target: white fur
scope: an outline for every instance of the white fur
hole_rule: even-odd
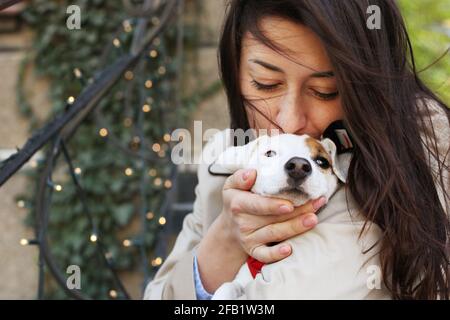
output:
[[[332,160],[331,166],[333,170],[321,170],[319,166],[311,156],[312,152],[306,143],[307,135],[282,134],[273,136],[264,135],[243,146],[227,148],[217,159],[216,164],[231,172],[251,168],[256,169],[257,175],[255,183],[250,191],[262,195],[290,200],[294,206],[299,206],[311,199],[316,199],[323,196],[328,200],[336,190],[338,185],[338,179],[345,183],[347,174],[346,169],[350,160],[349,156],[337,157],[335,144],[329,139],[324,139],[319,142],[329,154]],[[311,173],[301,184],[302,192],[279,192],[284,188],[288,187],[288,176],[284,169],[285,163],[294,157],[304,158],[310,162],[312,169]],[[215,293],[212,299],[217,300],[235,299],[240,296],[246,284],[253,280],[246,262],[242,267],[233,281],[223,284]],[[270,150],[275,151],[276,155],[271,157],[266,157],[266,152]]]
[[[304,141],[310,136],[304,135],[300,136],[291,134],[283,134],[270,137],[266,135],[260,137],[243,146],[231,147],[227,148],[219,157],[215,163],[232,172],[242,169],[252,168],[257,170],[257,177],[254,185],[251,190],[252,192],[266,196],[280,198],[290,200],[295,206],[299,206],[311,199],[315,199],[325,195],[327,201],[334,192],[338,183],[338,178],[345,183],[346,177],[346,173],[341,171],[336,157],[336,148],[333,142],[329,139],[325,139],[320,142],[331,156],[332,164],[333,174],[324,174],[319,167],[311,157],[311,151]],[[284,188],[288,188],[288,177],[284,167],[285,163],[294,157],[306,158],[310,163],[312,167],[312,174],[304,180],[301,186],[305,194],[304,195],[290,192],[279,192]],[[265,153],[270,150],[276,151],[276,155],[272,157],[266,157]]]

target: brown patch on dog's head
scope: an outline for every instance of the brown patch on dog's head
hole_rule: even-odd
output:
[[[312,159],[316,159],[317,157],[321,157],[326,158],[330,165],[330,167],[326,169],[324,169],[320,167],[318,168],[324,172],[331,170],[332,170],[332,164],[333,166],[332,160],[330,155],[325,149],[320,142],[315,139],[311,137],[307,137],[305,143],[306,141],[306,144],[310,150]]]

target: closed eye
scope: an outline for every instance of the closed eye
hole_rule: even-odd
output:
[[[273,84],[267,85],[269,84],[263,84],[254,80],[252,80],[251,83],[257,90],[266,91],[273,91],[277,89],[280,84]]]

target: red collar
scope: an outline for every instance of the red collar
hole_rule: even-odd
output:
[[[255,278],[257,274],[261,272],[261,270],[264,265],[264,263],[259,261],[254,258],[250,256],[247,260],[247,264],[251,273],[253,278]]]

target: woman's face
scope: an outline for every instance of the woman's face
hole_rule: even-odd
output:
[[[240,75],[242,92],[246,99],[251,101],[254,106],[282,128],[285,133],[300,134],[307,134],[318,139],[328,125],[334,121],[343,118],[343,114],[340,97],[337,91],[336,81],[331,64],[323,46],[318,37],[309,29],[303,26],[284,19],[271,17],[261,20],[261,31],[282,50],[284,55],[278,53],[257,40],[249,32],[244,36],[242,46]],[[250,107],[247,107],[247,115],[251,126],[255,129],[277,129],[274,125]]]

